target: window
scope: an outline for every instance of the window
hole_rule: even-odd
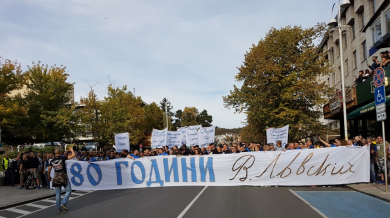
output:
[[[354,62],[353,65],[354,69],[358,68],[357,67],[357,62],[356,49],[353,53]]]
[[[355,23],[353,23],[351,24],[353,39],[351,41],[355,38]],[[390,14],[390,13],[389,12],[389,14]],[[389,16],[389,18],[390,18],[390,17]]]
[[[382,37],[381,25],[381,21],[380,20],[375,23],[374,24],[372,28],[372,32],[373,42],[374,43],[381,39]]]
[[[364,10],[360,15],[361,21],[361,23],[362,27],[361,25],[362,29],[365,25],[364,14]]]
[[[364,59],[364,62],[367,58],[366,47],[366,42],[365,40],[362,44],[362,51],[363,55],[362,55]]]
[[[390,11],[385,15],[386,25],[387,29],[386,30],[385,29],[386,33],[390,32]]]
[[[331,60],[331,63],[334,63],[334,55],[333,48],[332,46],[330,50],[330,54],[331,58],[330,56]]]
[[[346,59],[345,62],[345,66],[346,72],[344,73],[345,77],[349,75],[349,68],[348,63],[348,59]]]
[[[377,11],[377,7],[376,0],[372,0],[373,13],[375,13]]]
[[[333,88],[336,84],[336,74],[334,71],[332,77],[333,82],[332,86]]]
[[[343,49],[344,51],[347,47],[347,36],[346,31],[343,31],[342,34]]]

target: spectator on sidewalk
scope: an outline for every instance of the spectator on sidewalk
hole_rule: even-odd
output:
[[[8,175],[7,171],[9,164],[9,159],[8,154],[5,154],[4,158],[2,160],[2,167],[4,171],[5,175],[4,182],[5,184],[3,185],[7,186],[8,184],[7,185]]]
[[[378,151],[378,172],[381,173],[381,181],[378,182],[382,184],[386,183],[385,182],[384,173],[385,172],[384,165],[384,155],[383,146],[389,147],[389,144],[386,140],[385,146],[384,144],[382,136],[377,136],[376,140],[377,144],[379,147],[377,153]],[[389,167],[389,162],[387,159],[387,164]],[[387,168],[388,172],[390,167]]]
[[[376,178],[375,170],[374,165],[377,161],[377,146],[373,144],[372,143],[372,137],[367,137],[367,144],[370,148],[370,171],[371,181],[374,185],[375,184],[377,183]]]
[[[33,180],[35,183],[36,184],[32,187],[40,189],[40,185],[38,175],[39,160],[36,156],[34,152],[32,152],[31,151],[29,160],[30,162],[30,169],[29,169],[32,174],[33,178]]]
[[[23,159],[22,157],[21,164],[19,169],[20,179],[20,185],[19,189],[22,189],[24,184],[24,179],[26,176],[28,170],[29,172],[30,168],[30,161],[28,159],[27,154],[23,154]]]
[[[48,176],[48,170],[50,162],[51,157],[50,155],[52,154],[45,154],[43,155],[44,161],[43,160],[44,165],[43,163],[44,167],[44,173],[43,171],[45,178],[46,184],[45,184],[47,189],[51,188],[50,187]]]
[[[39,189],[42,185],[42,176],[43,162],[42,157],[40,152],[39,154],[38,152],[37,157],[39,161],[39,165],[37,169],[37,173],[39,182]]]
[[[7,185],[11,187],[14,187],[15,185],[15,175],[17,171],[17,159],[16,157],[14,158],[9,160],[7,171]]]

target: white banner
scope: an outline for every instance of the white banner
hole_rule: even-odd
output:
[[[167,128],[163,130],[161,130],[153,129],[152,134],[152,141],[151,146],[153,149],[158,148],[160,148],[166,145],[167,145]]]
[[[181,145],[186,144],[186,128],[184,127],[179,128],[177,131],[180,131],[181,133]]]
[[[118,159],[107,161],[89,163],[85,161],[70,160],[66,162],[69,180],[74,190],[97,190],[154,187],[155,186],[263,186],[277,185],[284,186],[332,185],[365,182],[370,182],[369,173],[369,147],[340,147],[316,149],[294,150],[284,151],[250,152],[235,154],[220,154],[200,156],[162,156],[146,157],[134,160],[130,159]]]
[[[289,125],[287,125],[281,128],[270,128],[266,130],[267,138],[267,143],[273,143],[274,146],[276,146],[276,142],[280,140],[282,142],[282,146],[283,146],[288,143],[288,139]]]
[[[186,140],[187,146],[192,146],[199,145],[198,135],[198,131],[200,127],[201,129],[201,125],[196,125],[194,126],[190,126],[186,127]]]
[[[214,143],[215,137],[215,127],[213,126],[209,127],[202,127],[200,128],[198,133],[199,145],[201,147],[207,147],[210,143]]]
[[[168,131],[167,134],[167,146],[170,148],[174,147],[172,146],[177,146],[179,149],[181,145],[181,131]]]
[[[126,150],[130,151],[130,144],[129,137],[129,133],[125,132],[127,133],[121,133],[115,134],[115,143],[116,149],[114,149],[118,152],[121,152],[122,150]]]

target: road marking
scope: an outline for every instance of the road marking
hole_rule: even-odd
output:
[[[44,209],[49,207],[51,206],[37,205],[39,204],[30,203],[29,204],[25,204],[25,206],[38,207],[36,208]]]
[[[32,213],[34,212],[31,212],[27,211],[14,208],[7,208],[9,209],[5,209],[5,210],[13,212],[18,213],[25,215],[27,215]]]
[[[208,186],[205,186],[201,191],[189,204],[179,215],[177,218],[182,218],[185,214],[195,202],[205,190]]]
[[[296,193],[292,190],[290,189],[288,190],[291,192],[297,197],[312,208],[314,210],[323,217],[325,218],[329,218],[328,217],[312,205]]]
[[[81,196],[86,194],[84,193],[80,193],[72,192],[71,195],[78,195]]]
[[[344,192],[342,193],[347,192],[357,192],[355,191],[336,191],[339,192]],[[303,191],[297,190],[295,191],[302,192],[314,192],[312,191]],[[316,191],[319,192],[336,192],[334,191]],[[292,191],[291,188],[290,190]]]
[[[43,199],[41,201],[52,203],[56,203],[56,201],[55,200]]]

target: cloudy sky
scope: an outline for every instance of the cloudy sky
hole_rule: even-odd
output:
[[[97,84],[95,89],[101,99],[105,96],[109,79],[117,86],[127,85],[130,90],[136,89],[136,95],[140,95],[146,102],[158,102],[165,97],[171,101],[174,111],[192,105],[200,110],[206,109],[214,117],[213,125],[229,128],[242,127],[245,120],[245,114],[236,115],[233,110],[224,109],[222,97],[228,94],[234,84],[238,84],[234,79],[243,60],[246,51],[264,37],[271,27],[279,28],[287,25],[309,27],[319,22],[327,22],[330,18],[333,1],[327,0],[249,0],[245,1],[227,0],[70,0],[0,0],[0,56],[4,59],[18,60],[24,68],[35,60],[50,65],[65,65],[70,76],[68,81],[75,82],[75,97],[77,101],[83,96],[87,95],[89,85]]]

